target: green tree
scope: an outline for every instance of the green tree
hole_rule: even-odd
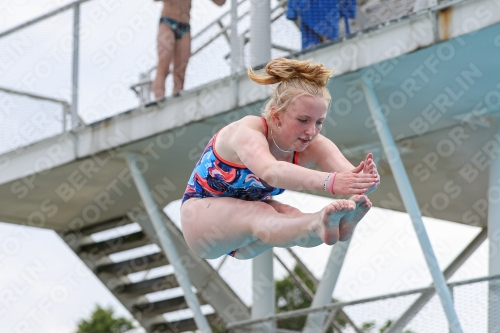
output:
[[[103,309],[98,305],[95,310],[87,320],[83,319],[78,323],[78,328],[77,333],[123,333],[135,327],[128,319],[122,317],[114,318],[114,314],[111,308],[107,309]]]
[[[311,307],[311,301],[302,289],[297,286],[293,279],[289,276],[288,276],[281,280],[275,282],[276,307],[276,312],[278,313]],[[300,316],[286,319],[278,321],[277,326],[280,328],[294,330],[302,330],[307,316]],[[314,294],[316,290],[314,284],[300,267],[296,265],[293,270],[298,276]],[[343,319],[337,316],[335,320],[341,327],[345,327],[346,323]]]

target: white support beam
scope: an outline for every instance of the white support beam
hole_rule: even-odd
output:
[[[161,212],[163,224],[167,229],[172,239],[173,244],[181,256],[184,263],[191,263],[184,266],[190,282],[195,287],[198,294],[211,305],[218,314],[224,321],[229,323],[250,318],[250,310],[217,273],[208,262],[191,251],[185,241],[181,232],[165,213]],[[148,214],[144,211],[139,211],[135,210],[128,213],[130,220],[138,223],[145,234],[161,248],[158,233],[155,229]]]
[[[258,319],[275,314],[275,297],[273,269],[273,248],[263,253],[252,259],[253,263],[252,277],[253,281],[253,290],[252,319]],[[255,66],[267,63],[271,58],[271,47],[270,26],[271,22],[270,13],[270,0],[251,0],[250,7],[250,43],[250,61],[252,66]],[[263,324],[256,328],[256,332],[275,332],[275,323],[271,321]]]
[[[74,5],[73,28],[73,43],[72,66],[72,90],[71,113],[71,128],[74,130],[78,125],[78,112],[79,72],[79,58],[80,36],[80,4],[78,3]]]
[[[392,323],[385,333],[400,333],[412,319],[428,302],[435,294],[434,290],[422,294],[403,314],[401,317]],[[467,260],[479,247],[483,243],[487,236],[487,230],[483,229],[471,242],[443,272],[444,277],[448,280]]]
[[[136,156],[130,153],[126,153],[125,158],[131,174],[150,219],[158,237],[158,240],[168,260],[174,268],[174,273],[179,284],[183,291],[186,302],[193,313],[194,320],[199,330],[203,333],[212,333],[211,329],[206,319],[202,313],[198,299],[191,289],[191,284],[187,274],[172,240],[170,233],[163,223],[161,214],[153,198],[146,182],[137,164]]]
[[[251,58],[250,60],[251,66],[255,66],[264,64],[271,60],[271,36],[270,32],[271,24],[271,11],[270,0],[251,0],[250,16],[250,48]]]
[[[231,55],[231,74],[234,75],[238,72],[243,68],[242,56],[242,52],[240,38],[238,34],[238,0],[231,0],[231,33],[230,37]]]
[[[498,155],[491,162],[489,176],[488,203],[488,229],[489,251],[489,276],[493,275],[500,274],[500,188],[498,184],[500,177],[500,159]],[[488,303],[488,333],[500,332],[500,280],[494,280],[489,282]],[[490,136],[493,140],[494,136],[500,134],[500,119],[496,116],[492,116],[490,130]]]
[[[366,97],[368,106],[375,124],[379,124],[376,128],[381,141],[395,180],[405,207],[411,219],[429,269],[446,316],[451,333],[463,333],[448,287],[441,271],[431,243],[422,220],[422,216],[416,198],[393,137],[391,133],[375,92],[371,81],[364,79],[361,83],[362,88]]]
[[[343,242],[339,242],[333,246],[325,270],[324,274],[319,284],[311,304],[311,308],[322,306],[330,303],[332,299],[332,295],[338,279],[350,242],[350,240]],[[320,312],[315,312],[308,315],[303,331],[305,333],[313,333],[321,330],[327,314],[327,311],[322,311]]]
[[[253,263],[252,276],[252,297],[253,301],[251,315],[251,319],[258,319],[274,315],[275,313],[275,293],[273,271],[273,248],[263,253],[252,259]],[[269,321],[253,326],[254,332],[271,333],[275,331],[275,321]]]
[[[309,280],[312,281],[314,286],[317,287],[319,283],[319,282],[316,278],[302,261],[294,252],[291,248],[288,248],[287,250],[291,256],[295,259],[296,263],[300,268],[306,275]],[[356,333],[363,333],[343,310],[344,309],[338,309],[338,312],[336,309],[336,311],[342,319],[346,321],[353,329]],[[333,299],[332,297],[332,302],[337,302]],[[327,324],[326,323],[327,319],[325,322],[325,326]]]

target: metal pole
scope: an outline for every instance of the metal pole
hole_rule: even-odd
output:
[[[270,0],[251,0],[250,9],[251,16],[250,21],[250,37],[251,65],[254,66],[265,64],[271,59],[271,39],[270,28],[271,24],[270,13]]]
[[[231,86],[233,94],[233,102],[234,108],[238,107],[239,86],[239,82],[237,74],[243,66],[242,57],[243,52],[239,38],[238,31],[238,0],[231,0],[231,34],[230,38],[231,56]]]
[[[7,30],[0,33],[0,38],[1,38],[8,35],[35,24],[58,14],[67,10],[71,9],[74,5],[79,4],[86,2],[91,0],[79,0],[63,6],[59,8],[28,21],[12,28]]]
[[[273,270],[273,248],[252,259],[253,269],[252,273],[253,283],[252,287],[253,297],[252,311],[251,318],[256,319],[274,315],[275,311],[275,296]],[[250,8],[250,23],[251,59],[250,61],[252,66],[263,64],[269,61],[271,57],[270,20],[270,0],[251,0]],[[274,321],[270,321],[255,329],[259,332],[270,332],[274,331]]]
[[[404,328],[435,294],[434,290],[424,293],[408,308],[400,318],[392,323],[385,333],[400,333]],[[443,272],[444,277],[448,280],[467,260],[479,247],[483,243],[487,236],[487,229],[483,229],[471,242]]]
[[[24,96],[40,100],[48,101],[58,103],[62,105],[62,129],[63,133],[66,132],[66,114],[70,113],[71,108],[69,104],[65,101],[35,94],[11,89],[0,87],[0,91],[3,91],[7,93],[15,94],[20,96]]]
[[[274,253],[274,257],[288,273],[290,277],[305,294],[307,298],[312,301],[314,299],[314,295],[313,293],[305,283],[294,271],[294,270],[288,268],[285,264],[279,257],[276,253]]]
[[[273,319],[278,320],[301,316],[313,312],[318,311],[338,309],[344,308],[348,306],[378,301],[393,298],[417,294],[429,291],[434,289],[434,287],[426,287],[380,296],[367,298],[353,301],[333,303],[315,308],[309,308],[290,311],[259,319],[243,320],[243,321],[228,323],[225,328],[230,329],[247,326],[249,325],[266,321]],[[449,287],[453,287],[493,280],[500,279],[500,275],[495,275],[493,276],[489,276],[450,283],[448,285]]]
[[[350,240],[345,242],[338,242],[332,249],[326,267],[324,275],[319,284],[311,304],[311,308],[322,306],[331,302],[333,292],[341,270],[350,242]],[[327,314],[326,312],[315,312],[308,315],[303,331],[305,333],[312,333],[320,331],[322,329],[325,318]]]
[[[253,301],[251,315],[252,320],[274,315],[275,311],[275,293],[273,271],[273,248],[252,259],[253,263],[252,276],[252,295]],[[275,321],[271,320],[260,325],[254,326],[254,332],[272,333],[275,329]]]
[[[334,323],[334,320],[337,313],[337,310],[331,310],[326,320],[325,321],[321,331],[321,333],[327,333],[332,323]]]
[[[306,275],[308,279],[312,281],[313,282],[316,287],[319,281],[316,278],[310,271],[307,267],[297,255],[291,248],[287,248],[288,253],[295,259],[296,263]]]
[[[73,49],[72,72],[72,97],[71,128],[74,129],[78,126],[78,81],[79,59],[79,38],[80,16],[80,5],[78,2],[74,7],[73,33]]]
[[[500,159],[497,155],[492,161],[490,166],[489,175],[488,204],[488,229],[489,251],[489,275],[493,275],[500,274],[500,202],[499,198],[500,190],[498,183],[500,176]],[[500,281],[489,281],[488,292],[488,333],[500,332]],[[497,116],[492,116],[490,130],[490,140],[496,142],[494,136],[500,134],[500,121]]]
[[[241,59],[239,38],[238,31],[238,0],[231,0],[231,34],[230,38],[231,54],[231,72],[233,75],[239,71],[242,66]]]
[[[185,299],[188,305],[193,312],[195,322],[199,330],[204,333],[212,333],[207,321],[201,311],[199,302],[196,296],[191,289],[191,285],[185,269],[182,264],[176,249],[171,239],[168,229],[163,226],[162,217],[152,197],[146,182],[143,177],[137,165],[136,157],[134,154],[126,153],[125,158],[131,174],[149,216],[152,224],[156,232],[163,251],[174,268],[174,273],[179,284],[183,290]]]
[[[424,226],[418,204],[395,143],[385,118],[381,111],[381,107],[372,85],[372,82],[368,80],[363,80],[362,85],[373,120],[378,124],[377,130],[400,193],[405,207],[411,219],[418,238],[426,261],[433,279],[436,291],[439,296],[452,333],[462,333],[462,329],[450,294],[444,276],[440,269],[430,241]]]
[[[296,263],[306,275],[309,280],[313,282],[314,286],[317,287],[319,283],[319,282],[316,278],[310,271],[307,267],[294,252],[291,248],[287,248],[288,251],[294,259],[295,259]],[[339,316],[345,320],[354,330],[357,333],[362,333],[362,332],[355,324],[350,318],[343,310],[342,308],[338,310],[338,312]],[[332,301],[335,302],[334,298]]]

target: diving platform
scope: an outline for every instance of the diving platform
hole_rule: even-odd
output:
[[[432,12],[426,12],[396,21],[371,31],[297,55],[298,59],[313,59],[335,69],[335,75],[328,86],[333,99],[322,133],[335,142],[353,163],[359,162],[368,152],[379,153],[378,166],[383,186],[370,196],[375,205],[400,211],[404,209],[378,138],[360,83],[365,78],[371,79],[411,180],[414,191],[425,215],[459,223],[486,226],[486,215],[480,199],[485,199],[489,176],[484,172],[495,155],[495,141],[489,142],[489,120],[499,106],[500,82],[497,78],[500,27],[497,1],[463,1],[440,12],[437,22]],[[209,139],[223,126],[248,114],[258,115],[265,99],[270,95],[270,89],[253,83],[243,71],[232,77],[225,78],[185,92],[179,97],[153,103],[36,143],[2,155],[0,179],[0,221],[61,230],[71,228],[72,223],[92,224],[120,217],[141,200],[133,188],[122,152],[137,153],[146,180],[156,194],[159,206],[181,198],[192,169]],[[481,17],[462,19],[482,7],[490,20]]]

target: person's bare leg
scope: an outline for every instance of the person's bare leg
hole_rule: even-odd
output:
[[[356,209],[347,213],[341,218],[339,228],[340,233],[339,238],[340,241],[346,241],[350,239],[358,222],[365,216],[372,206],[371,202],[366,195],[355,195],[348,199],[350,199],[356,203]]]
[[[174,55],[175,38],[172,29],[168,25],[164,23],[160,23],[159,26],[157,40],[158,63],[157,65],[156,76],[152,84],[152,88],[155,98],[158,99],[165,97],[165,82],[169,72],[169,67],[171,62]]]
[[[258,239],[253,242],[243,247],[237,248],[234,257],[237,259],[244,260],[253,258],[270,249],[274,247]],[[297,217],[303,214],[300,210],[296,208],[280,202],[275,200],[268,200],[264,202],[270,205],[279,213]],[[310,246],[316,246],[323,243],[315,232],[310,232],[307,236],[301,238],[296,241],[299,246],[309,245],[314,243],[315,245]]]
[[[355,208],[354,202],[349,200],[337,200],[328,205],[322,210],[313,214],[289,215],[277,212],[272,206],[263,202],[244,201],[232,198],[205,198],[203,199],[190,199],[183,204],[181,210],[181,220],[184,236],[189,247],[199,255],[205,258],[216,258],[231,251],[248,245],[258,239],[271,246],[284,247],[293,246],[301,239],[314,232],[327,244],[333,244],[338,240],[339,232],[338,228],[341,217]]]
[[[259,239],[258,239],[253,242],[243,247],[238,248],[235,253],[233,257],[240,260],[244,260],[251,259],[272,248],[273,248],[273,246],[266,243]]]
[[[234,257],[237,259],[244,260],[253,258],[268,250],[274,247],[258,239],[253,242],[243,247],[236,249]],[[324,244],[322,240],[314,233],[310,233],[309,235],[296,241],[294,245],[307,248],[314,247]]]
[[[176,41],[173,63],[173,79],[174,83],[173,94],[175,94],[184,89],[184,85],[185,75],[188,63],[191,53],[191,36],[188,31],[181,39]]]

